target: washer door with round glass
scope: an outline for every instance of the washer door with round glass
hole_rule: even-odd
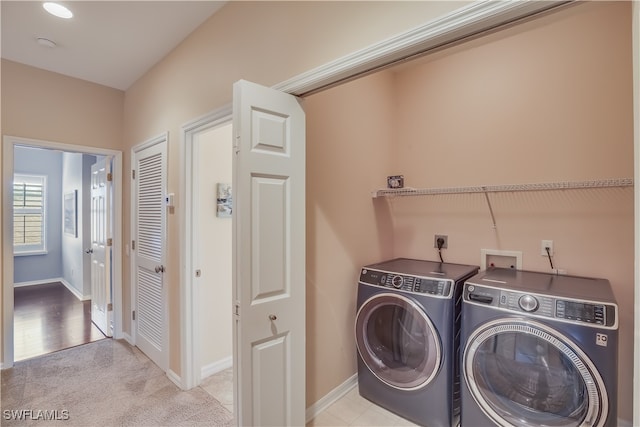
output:
[[[382,293],[369,298],[360,308],[357,314],[355,335],[359,354],[370,371],[383,382],[397,389],[410,390],[417,390],[429,384],[438,372],[441,360],[441,342],[431,321],[420,307],[413,300],[398,294]]]
[[[462,370],[469,389],[476,402],[487,416],[500,426],[601,426],[606,421],[608,410],[608,399],[602,378],[584,352],[568,338],[554,329],[535,321],[520,319],[500,319],[486,324],[476,330],[468,340],[465,348]]]

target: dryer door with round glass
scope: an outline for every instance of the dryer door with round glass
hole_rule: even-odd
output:
[[[490,322],[477,329],[468,339],[464,354],[462,370],[470,392],[484,413],[500,426],[599,426],[603,424],[608,411],[608,400],[602,379],[593,364],[579,347],[568,338],[549,326],[533,321],[507,318]]]
[[[371,372],[382,381],[396,389],[414,390],[424,387],[432,381],[439,369],[442,355],[441,343],[436,330],[425,312],[411,299],[399,294],[382,293],[375,295],[364,302],[357,313],[355,334],[358,351],[362,359]]]

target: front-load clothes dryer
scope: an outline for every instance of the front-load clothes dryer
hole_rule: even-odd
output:
[[[617,420],[618,308],[608,280],[503,269],[490,269],[467,280],[464,286],[462,309],[462,408],[461,425],[473,427],[490,426],[558,426],[616,426]]]
[[[466,279],[478,272],[479,267],[475,266],[400,258],[366,266],[361,269],[358,288],[355,333],[358,357],[358,379],[360,395],[374,403],[418,424],[430,427],[450,427],[457,424],[459,417],[459,391],[460,387],[458,365],[459,336],[456,324],[459,320],[462,285]]]

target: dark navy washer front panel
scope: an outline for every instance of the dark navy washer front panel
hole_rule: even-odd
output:
[[[618,337],[617,306],[607,280],[553,275],[541,273],[504,271],[496,269],[481,273],[467,280],[463,290],[461,344],[462,411],[461,425],[470,427],[517,426],[617,426],[617,369]]]
[[[459,334],[456,340],[463,280],[478,272],[478,267],[405,259],[397,259],[365,267],[361,270],[357,299],[356,340],[358,344],[358,380],[360,394],[367,399],[413,422],[430,427],[449,427],[456,424],[459,417],[459,391],[460,387],[457,362],[459,355]]]

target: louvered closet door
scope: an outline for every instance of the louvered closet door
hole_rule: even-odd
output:
[[[166,186],[166,153],[167,137],[163,136],[143,144],[139,150],[134,149],[134,160],[133,185],[134,189],[135,247],[133,251],[135,258],[134,266],[135,314],[136,345],[161,368],[166,371],[168,366],[167,331],[167,293],[163,282],[164,274],[165,250],[165,211],[164,198]]]

